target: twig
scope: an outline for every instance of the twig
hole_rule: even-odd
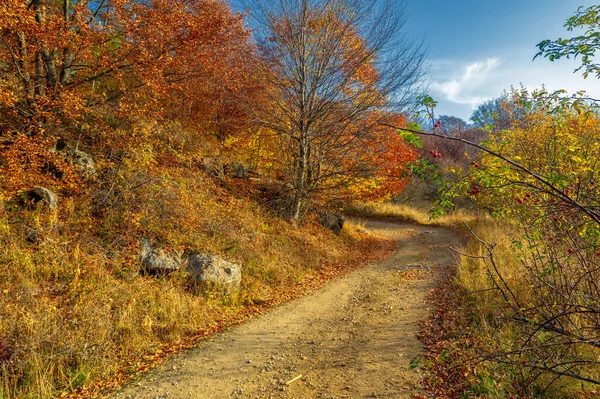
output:
[[[287,385],[289,385],[294,382],[302,378],[304,376],[301,374],[297,376],[290,380],[285,383]]]

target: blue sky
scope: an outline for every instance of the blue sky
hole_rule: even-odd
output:
[[[483,101],[499,96],[505,89],[522,84],[530,89],[545,85],[548,90],[566,89],[570,92],[585,90],[591,95],[600,98],[600,80],[593,77],[584,80],[579,73],[572,72],[580,63],[572,60],[559,60],[553,63],[543,58],[532,59],[536,52],[536,44],[545,39],[553,39],[572,36],[575,32],[568,32],[563,26],[569,16],[573,15],[578,6],[590,6],[597,2],[585,0],[405,0],[408,14],[405,31],[411,37],[425,40],[429,48],[428,57],[430,67],[427,80],[430,95],[439,102],[436,113],[456,116],[468,120],[473,110]]]

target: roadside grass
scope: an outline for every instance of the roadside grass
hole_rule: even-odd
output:
[[[458,250],[463,254],[455,268],[440,272],[436,288],[431,297],[435,305],[435,311],[431,318],[424,322],[421,335],[426,347],[425,351],[427,375],[424,384],[428,392],[438,398],[556,398],[569,399],[598,397],[600,390],[595,385],[560,376],[542,375],[535,370],[524,366],[534,361],[528,356],[536,356],[535,352],[518,352],[514,355],[499,356],[500,354],[513,352],[523,344],[520,326],[505,315],[506,308],[505,303],[490,277],[494,273],[499,273],[521,303],[532,303],[535,295],[534,288],[526,284],[526,268],[514,249],[513,240],[519,233],[508,224],[487,217],[469,225],[473,234],[467,237],[466,245]],[[492,266],[484,261],[487,252],[480,240],[494,245],[494,257],[497,270],[492,270]],[[597,377],[600,371],[590,368],[588,372]],[[600,353],[589,350],[588,356],[597,357]]]
[[[455,210],[450,210],[446,214],[436,217],[432,217],[429,211],[431,207],[431,203],[424,202],[417,205],[407,204],[399,204],[387,202],[381,203],[371,203],[348,206],[344,208],[344,214],[351,217],[367,218],[404,223],[410,223],[463,229],[465,223],[470,224],[488,217],[486,213],[481,211],[460,208]]]

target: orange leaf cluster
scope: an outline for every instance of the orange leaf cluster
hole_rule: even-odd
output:
[[[146,2],[126,0],[93,1],[6,0],[0,3],[0,102],[0,135],[3,139],[0,168],[10,181],[21,181],[24,176],[17,171],[27,169],[39,181],[43,173],[37,162],[31,160],[35,154],[43,154],[59,138],[91,145],[108,139],[106,132],[124,121],[134,121],[143,118],[165,117],[196,123],[203,131],[215,131],[227,136],[244,123],[245,113],[238,100],[252,91],[254,76],[250,68],[255,53],[241,15],[234,15],[225,2],[204,0],[153,0]],[[27,147],[12,148],[25,140]],[[9,190],[14,191],[18,186],[7,184]],[[26,152],[28,158],[14,158]],[[110,146],[123,146],[122,142]]]

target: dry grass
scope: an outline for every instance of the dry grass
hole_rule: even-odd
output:
[[[360,217],[427,225],[432,225],[455,228],[465,223],[470,224],[474,224],[475,222],[488,217],[484,212],[472,210],[460,209],[449,211],[447,214],[433,218],[429,213],[430,204],[424,204],[418,207],[413,205],[389,203],[375,203],[350,206],[344,209],[344,214],[355,217]]]
[[[2,363],[0,399],[27,397],[49,398],[64,390],[68,391],[108,377],[124,365],[122,361],[139,358],[166,343],[180,341],[241,310],[245,305],[267,302],[279,291],[296,284],[329,263],[348,261],[349,249],[368,237],[354,229],[348,229],[339,237],[311,222],[299,230],[274,217],[264,213],[255,205],[242,201],[235,209],[220,207],[212,211],[222,213],[227,225],[209,239],[200,235],[200,239],[206,240],[202,249],[225,256],[244,265],[243,286],[238,294],[226,296],[198,294],[187,287],[185,279],[176,274],[166,277],[152,277],[140,275],[135,257],[136,245],[113,248],[100,248],[97,241],[87,234],[79,234],[67,227],[63,217],[36,212],[30,220],[40,226],[43,232],[39,243],[32,245],[23,240],[23,231],[6,217],[0,220],[0,318],[0,353],[7,361]]]
[[[458,347],[465,347],[463,340],[469,341],[472,353],[466,357],[476,357],[482,354],[507,353],[521,346],[523,338],[521,326],[504,317],[506,303],[495,286],[490,276],[494,276],[499,284],[507,284],[520,303],[531,306],[543,300],[533,285],[529,285],[528,271],[514,246],[514,240],[519,237],[518,229],[498,220],[484,219],[472,225],[473,235],[468,239],[466,247],[460,250],[469,256],[462,256],[455,275],[456,286],[461,293],[464,307],[462,311],[470,320],[468,326],[463,326],[461,333],[455,332],[459,338],[455,343]],[[556,378],[552,375],[536,375],[535,370],[522,369],[518,364],[506,365],[498,364],[492,361],[477,365],[475,374],[471,380],[470,397],[503,398],[515,393],[511,385],[517,379],[527,392],[520,391],[525,397],[556,398],[573,398],[597,397],[598,391],[596,386],[564,377]],[[479,239],[494,246],[494,265],[483,259],[489,255]],[[527,353],[523,353],[518,362],[528,362]],[[588,369],[588,375],[598,375],[598,370]],[[589,347],[581,350],[590,352],[590,356],[597,357],[598,353],[591,353]],[[497,279],[501,274],[503,281]],[[581,352],[581,357],[588,356]]]
[[[494,257],[498,271],[509,285],[513,287],[519,285],[525,272],[521,263],[516,257],[512,247],[512,240],[517,232],[511,230],[509,226],[500,226],[495,220],[489,219],[472,226],[474,236],[470,235],[465,248],[460,251],[470,256],[462,256],[456,275],[457,283],[468,292],[477,292],[478,303],[477,310],[477,318],[484,323],[488,316],[497,312],[502,302],[497,291],[489,291],[494,287],[489,272],[496,272],[489,269],[482,259],[476,257],[486,257],[488,253],[481,243],[475,238],[477,237],[485,242],[495,246]],[[527,298],[520,298],[526,301]]]

